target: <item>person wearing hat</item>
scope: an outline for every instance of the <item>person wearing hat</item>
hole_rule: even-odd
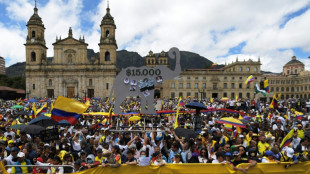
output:
[[[297,126],[297,134],[299,135],[297,135],[300,139],[304,138],[305,134],[305,132],[301,123],[300,122]]]
[[[231,160],[232,154],[230,152],[226,152],[225,155],[225,161],[230,162],[231,162]]]
[[[280,161],[283,162],[291,162],[285,166],[286,168],[290,167],[290,166],[298,163],[299,161],[296,155],[294,155],[294,150],[291,148],[286,148],[286,150],[285,151],[281,151],[280,154]]]
[[[21,152],[20,151],[17,155],[18,161],[13,164],[14,165],[31,165],[31,162],[27,159],[25,159],[25,153]],[[27,173],[31,173],[32,171],[32,167],[12,167],[11,173],[22,174]]]
[[[269,163],[274,162],[279,163],[281,162],[275,159],[276,155],[271,151],[269,150],[265,152],[265,156],[263,156],[262,161],[262,163]]]
[[[13,160],[17,158],[17,153],[18,155],[19,149],[17,147],[13,147],[11,150],[11,152],[9,156],[4,159],[7,161],[7,165],[12,165],[16,162],[14,161]]]

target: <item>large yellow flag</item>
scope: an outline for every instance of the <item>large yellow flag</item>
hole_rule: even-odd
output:
[[[32,108],[32,119],[34,119],[36,117],[37,113],[35,105],[35,103],[33,103]]]
[[[177,128],[179,123],[178,122],[179,112],[180,104],[182,100],[181,96],[178,101],[177,108],[176,116],[175,120],[174,129],[176,129]]]

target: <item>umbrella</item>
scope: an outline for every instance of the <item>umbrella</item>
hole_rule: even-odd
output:
[[[192,102],[184,106],[188,107],[186,108],[196,109],[200,110],[207,109],[207,108],[203,103],[197,102]]]
[[[22,129],[28,125],[22,124],[15,124],[10,127],[13,129]]]
[[[12,109],[20,109],[25,108],[21,105],[15,105],[10,108]]]
[[[241,127],[245,128],[246,126],[243,122],[239,120],[232,117],[227,117],[223,118],[219,119],[221,120],[217,120],[218,123],[227,124],[229,124],[237,127]]]
[[[62,120],[58,122],[58,125],[65,126],[71,126],[71,124],[66,120]]]
[[[137,116],[131,116],[129,119],[129,121],[136,121],[141,119],[141,117]]]
[[[41,126],[37,125],[29,125],[25,126],[22,130],[21,128],[21,132],[24,132],[30,134],[39,134],[41,130],[42,131],[46,129],[45,128]]]
[[[189,129],[180,128],[176,128],[175,131],[176,135],[180,137],[189,138],[196,138],[197,136],[195,132],[193,130]]]
[[[56,121],[51,119],[51,117],[49,117],[41,115],[42,116],[36,117],[38,118],[32,119],[29,123],[29,125],[38,125],[43,127],[54,126],[52,125],[56,125],[59,123]]]
[[[32,98],[27,101],[29,102],[39,102],[39,100]]]
[[[250,120],[251,118],[252,117],[246,116],[244,116],[243,119]]]

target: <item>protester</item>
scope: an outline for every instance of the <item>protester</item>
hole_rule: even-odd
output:
[[[69,165],[73,167],[54,168],[59,172],[71,172],[84,170],[96,167],[121,167],[121,164],[136,165],[140,162],[140,158],[146,158],[155,165],[162,166],[166,164],[203,163],[212,163],[231,164],[235,170],[246,171],[257,163],[284,162],[290,162],[284,167],[288,168],[300,162],[309,160],[310,140],[306,130],[310,130],[309,117],[306,112],[302,118],[296,118],[295,111],[298,107],[293,104],[293,100],[279,100],[278,104],[282,107],[269,108],[268,103],[255,100],[243,99],[237,103],[233,100],[228,101],[210,100],[204,99],[200,101],[207,107],[212,108],[216,111],[200,113],[199,122],[201,129],[192,137],[181,135],[174,129],[177,127],[189,130],[195,128],[196,123],[194,110],[188,109],[183,105],[179,111],[179,118],[176,123],[175,114],[170,110],[176,110],[178,103],[178,99],[162,99],[162,111],[156,116],[150,116],[132,112],[139,112],[141,102],[139,98],[128,97],[122,104],[124,115],[109,117],[108,113],[104,115],[98,111],[108,112],[111,104],[103,99],[98,100],[90,99],[90,106],[74,125],[54,125],[58,132],[58,137],[47,141],[42,138],[39,133],[35,134],[23,132],[19,129],[12,129],[11,126],[23,123],[27,124],[31,121],[32,103],[25,101],[18,101],[25,106],[23,110],[10,109],[13,105],[17,104],[17,101],[0,101],[1,108],[0,112],[2,116],[0,134],[0,157],[7,165],[36,163],[50,165]],[[53,168],[34,167],[12,167],[7,170],[15,173],[29,171],[45,173]],[[227,117],[231,117],[246,123],[244,127],[231,126],[229,129],[218,120]],[[39,109],[46,101],[49,106],[54,102],[45,100],[42,102],[38,102],[34,105]],[[245,168],[239,168],[238,165],[244,163],[251,163]],[[183,102],[188,103],[194,99],[187,98]],[[136,116],[138,120],[130,121],[130,118]],[[300,107],[306,107],[301,102]],[[24,111],[30,114],[20,114]],[[49,110],[43,114],[50,114]],[[238,110],[225,110],[230,108]],[[47,125],[46,130],[51,130]],[[153,104],[157,103],[157,98]]]

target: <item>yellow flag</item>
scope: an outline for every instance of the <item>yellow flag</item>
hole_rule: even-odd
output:
[[[176,129],[178,127],[178,123],[179,111],[180,106],[179,106],[182,99],[181,96],[178,101],[177,107],[177,111],[174,125],[174,129]]]
[[[51,114],[51,110],[52,111],[54,107],[53,103],[51,103],[51,106],[49,114],[50,112]]]
[[[32,119],[34,119],[36,117],[37,113],[35,105],[35,103],[33,103],[32,110]]]

